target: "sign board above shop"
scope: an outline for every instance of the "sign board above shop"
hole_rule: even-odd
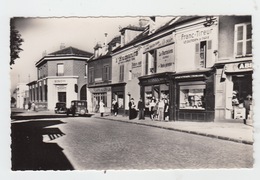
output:
[[[111,91],[111,87],[102,87],[98,88],[89,88],[89,91],[92,93],[98,93],[107,92]]]
[[[172,34],[167,36],[166,36],[162,38],[152,42],[145,45],[144,46],[144,53],[152,50],[161,47],[174,43],[174,38]]]
[[[238,63],[226,64],[225,67],[225,72],[231,73],[234,72],[240,72],[253,71],[253,69],[252,62],[240,62],[242,63]]]

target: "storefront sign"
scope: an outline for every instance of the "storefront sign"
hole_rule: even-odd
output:
[[[150,51],[154,49],[156,49],[163,46],[173,43],[174,41],[173,35],[169,35],[167,36],[162,38],[156,41],[154,41],[145,45],[144,48],[144,52]]]
[[[142,61],[138,61],[140,62],[132,62],[132,69],[136,68],[141,67],[142,63]]]
[[[191,78],[204,77],[204,75],[203,74],[199,74],[197,75],[188,75],[176,76],[175,79],[182,79]]]
[[[66,92],[66,86],[62,85],[58,85],[60,86],[56,86],[58,92]]]
[[[174,52],[174,45],[171,45],[164,47],[157,50],[157,72],[173,71],[175,70]]]
[[[101,87],[99,88],[89,88],[90,92],[93,93],[98,93],[111,91],[111,87]]]
[[[225,67],[225,72],[240,72],[251,71],[253,70],[252,63],[253,62],[243,62],[241,63],[226,64]]]
[[[156,77],[155,78],[147,79],[142,82],[145,83],[161,83],[166,81],[168,79],[161,77],[162,78]]]
[[[137,55],[138,57],[138,51],[134,51],[136,52],[132,52],[128,54],[120,56],[117,58],[116,57],[116,61],[118,64],[122,64],[127,62],[134,61],[136,57]]]
[[[54,80],[54,84],[62,84],[67,83],[67,81],[63,79],[58,79],[60,80]]]
[[[184,44],[192,43],[205,40],[209,40],[211,35],[212,35],[213,30],[212,28],[208,29],[210,28],[200,28],[202,29],[187,32],[179,34],[179,41],[183,43]]]

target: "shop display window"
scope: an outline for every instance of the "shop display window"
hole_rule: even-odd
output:
[[[190,85],[185,86],[180,86],[180,103],[179,105],[180,109],[201,109],[201,110],[205,109],[205,99],[204,101],[205,93],[205,85]]]

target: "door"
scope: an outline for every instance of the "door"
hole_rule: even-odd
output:
[[[58,92],[58,102],[65,102],[66,104],[66,92]]]

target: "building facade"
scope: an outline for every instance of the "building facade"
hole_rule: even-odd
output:
[[[217,52],[218,57],[215,64],[216,70],[216,96],[218,97],[216,100],[215,111],[216,115],[215,117],[216,121],[220,121],[223,119],[230,119],[237,122],[234,112],[236,104],[232,103],[234,96],[239,100],[246,100],[249,96],[253,97],[253,90],[252,92],[253,80],[252,76],[253,74],[253,67],[252,44],[252,23],[251,16],[219,16],[219,42]],[[251,109],[252,112],[252,106]]]
[[[29,89],[30,101],[35,102],[39,109],[46,109],[53,110],[57,102],[65,102],[69,108],[71,100],[87,100],[87,61],[93,54],[73,47],[68,47],[49,54],[45,56],[36,63],[38,79],[29,83],[28,82]]]
[[[110,112],[112,103],[112,82],[111,78],[112,70],[111,71],[112,64],[112,60],[111,51],[115,48],[120,44],[120,36],[114,37],[108,44],[107,41],[107,34],[105,34],[105,41],[103,45],[99,43],[94,47],[94,56],[90,59],[88,61],[88,96],[89,101],[88,106],[90,112],[99,112],[99,104],[101,100],[102,100],[105,106],[105,112]]]
[[[136,103],[140,96],[146,104],[147,110],[151,98],[159,99],[164,98],[168,99],[170,107],[169,112],[169,119],[180,121],[184,120],[193,121],[216,121],[228,119],[234,119],[234,110],[232,106],[232,98],[234,90],[239,94],[238,98],[246,99],[248,95],[252,95],[252,56],[251,17],[247,16],[223,16],[201,17],[197,16],[195,17],[175,17],[156,29],[151,29],[151,21],[146,28],[146,29],[130,41],[114,51],[112,58],[112,82],[117,83],[121,82],[121,90],[124,91],[125,104],[124,108],[128,110],[127,103],[133,95]],[[154,18],[153,24],[156,23],[156,18]],[[140,94],[135,93],[140,89]]]
[[[16,100],[16,108],[22,108],[24,109],[28,103],[29,96],[28,91],[29,90],[28,86],[24,83],[18,83],[18,84],[15,90],[15,97],[14,97]]]

